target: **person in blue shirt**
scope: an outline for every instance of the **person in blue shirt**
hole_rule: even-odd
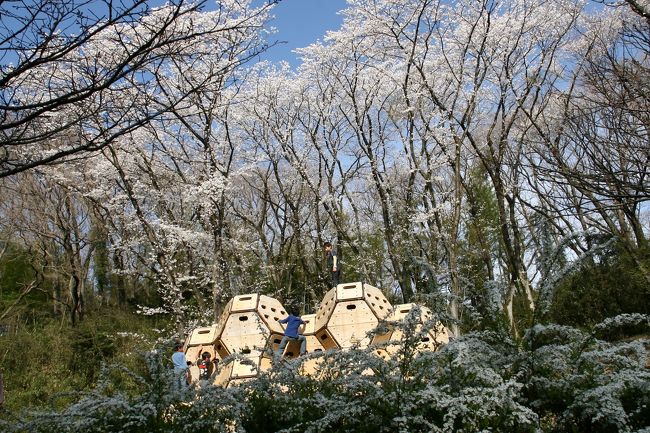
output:
[[[286,318],[279,321],[282,324],[286,324],[284,335],[278,348],[275,354],[276,358],[280,358],[282,355],[289,341],[300,341],[300,356],[304,355],[306,352],[306,337],[300,334],[299,330],[300,326],[306,324],[300,317],[290,314]]]
[[[190,383],[189,372],[189,367],[192,363],[187,361],[183,348],[183,344],[177,343],[175,347],[175,352],[173,353],[171,358],[174,366],[174,374],[178,377],[178,382],[181,386],[185,386]]]

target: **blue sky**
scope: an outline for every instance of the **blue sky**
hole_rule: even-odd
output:
[[[272,13],[275,17],[269,24],[277,28],[277,33],[270,38],[271,42],[276,40],[285,42],[273,47],[261,56],[262,59],[277,62],[285,60],[295,69],[300,63],[292,50],[306,46],[322,38],[328,30],[337,30],[342,22],[342,17],[336,13],[347,6],[346,0],[280,0],[278,4],[274,7]],[[0,57],[0,64],[6,64],[14,59],[6,53]],[[153,0],[149,3],[153,6],[162,5],[166,0]],[[205,7],[209,10],[215,7],[214,0],[208,0]],[[254,4],[265,2],[269,0],[254,0]],[[96,7],[97,3],[89,2],[90,8]],[[11,26],[11,23],[5,23],[3,18],[3,24]]]
[[[275,17],[270,24],[276,28],[277,32],[272,40],[286,41],[286,43],[280,44],[272,48],[262,56],[263,59],[277,62],[285,60],[294,68],[298,66],[300,62],[292,51],[297,48],[304,47],[322,38],[328,30],[335,30],[339,28],[342,22],[342,17],[336,13],[347,5],[345,0],[281,0],[279,4],[275,7],[273,13]]]

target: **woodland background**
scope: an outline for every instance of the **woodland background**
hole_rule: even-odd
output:
[[[431,307],[458,339],[407,376],[404,364],[385,369],[385,383],[408,376],[423,379],[398,395],[420,396],[434,374],[446,391],[461,376],[440,374],[440,363],[471,362],[458,354],[464,346],[480,359],[506,383],[516,377],[517,386],[505,394],[523,411],[494,423],[460,426],[417,415],[444,431],[519,428],[523,431],[639,431],[650,424],[646,341],[650,308],[650,180],[650,4],[647,0],[603,1],[549,0],[350,0],[341,28],[300,51],[301,67],[258,61],[258,55],[275,43],[270,20],[275,1],[224,0],[216,3],[175,1],[155,9],[145,1],[87,3],[74,0],[0,2],[0,357],[6,392],[3,417],[24,430],[43,428],[44,415],[16,415],[26,407],[48,407],[63,418],[75,398],[59,394],[105,388],[104,366],[118,364],[158,384],[171,342],[195,326],[212,323],[233,294],[264,293],[313,313],[328,288],[322,243],[333,242],[343,263],[343,281],[363,281],[381,288],[393,304],[416,302]],[[582,371],[585,352],[594,360],[595,381],[566,381],[563,397],[544,388],[544,405],[529,395],[539,373],[549,380]],[[571,405],[604,384],[622,387],[611,414],[594,395],[574,413]],[[512,367],[541,359],[539,347],[570,356],[541,370]],[[112,382],[110,394],[131,398],[143,390],[123,377]],[[398,411],[376,422],[392,431],[401,428],[403,404],[388,400]],[[159,411],[167,402],[145,400],[156,408],[153,418],[174,432],[173,422]],[[364,430],[341,417],[329,427]],[[614,367],[607,361],[609,350],[627,352]],[[309,429],[298,415],[281,428]],[[331,388],[333,397],[351,390],[343,379]],[[273,401],[247,399],[253,414]],[[483,400],[477,407],[504,408]],[[472,387],[461,380],[456,389]]]

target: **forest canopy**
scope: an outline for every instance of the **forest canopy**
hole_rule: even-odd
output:
[[[103,311],[138,313],[129,326],[161,326],[158,335],[147,335],[146,348],[182,335],[194,326],[212,323],[232,295],[262,292],[313,313],[329,286],[322,244],[333,242],[343,265],[343,281],[364,281],[382,289],[393,303],[419,302],[433,309],[458,339],[421,371],[439,371],[443,356],[452,364],[460,344],[481,346],[481,336],[496,334],[513,343],[508,349],[486,341],[483,349],[509,357],[508,373],[498,372],[504,395],[531,395],[537,372],[520,364],[531,353],[531,333],[571,335],[568,350],[617,351],[599,339],[648,337],[644,319],[650,312],[650,3],[646,0],[604,1],[562,0],[348,0],[341,27],[300,51],[300,67],[259,61],[258,55],[276,43],[271,27],[276,1],[227,0],[212,2],[176,0],[154,7],[148,1],[102,2],[25,0],[0,3],[0,320],[3,343],[60,321],[75,335],[86,335],[105,361],[116,353],[113,343],[84,328]],[[561,431],[575,421],[548,401],[521,402],[504,418],[533,431],[543,417]],[[586,393],[561,396],[563,410],[596,398],[592,386],[618,386],[606,382],[581,383],[568,369],[565,378]],[[623,418],[602,428],[640,426],[649,415],[641,409],[630,409],[621,390]],[[616,315],[635,324],[595,336],[590,333]],[[648,388],[647,376],[625,382],[637,392]],[[412,392],[430,393],[421,374]],[[645,371],[641,360],[626,373]],[[567,356],[565,367],[580,358]]]

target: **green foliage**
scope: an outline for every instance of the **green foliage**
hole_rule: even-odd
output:
[[[607,249],[596,256],[591,260],[585,262],[574,272],[560,281],[554,292],[554,296],[549,313],[550,320],[555,323],[572,326],[592,326],[608,317],[626,313],[650,314],[650,294],[647,281],[641,273],[638,266],[633,257],[619,245],[614,244],[612,248]],[[650,269],[650,252],[639,250],[636,254],[644,264],[646,268]]]
[[[0,259],[0,314],[13,304],[20,296],[25,287],[38,278],[35,271],[32,266],[32,257],[28,251],[16,244],[11,243],[7,245],[5,253]],[[24,296],[19,304],[5,320],[5,324],[10,322],[13,326],[16,322],[31,320],[37,317],[47,315],[47,297],[42,291],[34,289]]]
[[[0,337],[0,350],[2,354],[3,377],[5,382],[6,404],[7,408],[14,409],[30,406],[38,406],[47,402],[49,397],[55,394],[78,388],[82,383],[68,370],[67,361],[69,350],[67,336],[53,321],[48,325],[7,335]]]
[[[593,334],[585,333],[570,327],[555,325],[533,327],[528,331],[524,340],[524,350],[517,364],[520,379],[524,385],[523,394],[531,408],[539,414],[545,432],[604,432],[634,431],[650,425],[650,374],[646,367],[649,346],[646,340],[624,341],[609,343],[596,339],[596,335],[608,329],[624,327],[633,324],[650,330],[650,316],[624,315],[606,321],[596,327]]]
[[[0,358],[5,385],[6,397],[5,406],[11,410],[28,407],[37,407],[48,404],[53,396],[81,389],[86,389],[97,382],[102,363],[118,363],[134,371],[143,371],[141,363],[137,361],[137,354],[149,349],[158,336],[150,329],[156,325],[154,318],[137,316],[129,312],[113,309],[100,314],[89,314],[78,327],[72,327],[58,320],[46,319],[30,327],[23,327],[16,331],[0,337]],[[130,390],[131,386],[120,379],[116,379],[116,386],[124,390]],[[58,399],[56,404],[64,404],[65,400]]]
[[[13,244],[8,244],[4,255],[0,261],[0,286],[3,298],[10,293],[18,292],[22,286],[26,284],[34,278],[34,273],[31,267],[28,253],[17,245]]]
[[[94,265],[93,270],[96,290],[100,296],[112,295],[117,298],[118,294],[112,291],[116,291],[114,285],[114,279],[111,275],[111,264],[109,256],[109,252],[107,238],[108,236],[105,230],[98,221],[94,221],[90,235],[91,241],[94,247],[93,261]]]
[[[494,293],[496,289],[492,272],[495,259],[499,251],[499,218],[496,197],[492,188],[489,183],[483,166],[479,165],[471,171],[468,181],[467,200],[467,218],[464,223],[463,236],[459,258],[460,274],[463,279],[462,283],[466,291],[467,306],[472,314],[464,314],[464,320],[463,328],[469,331],[481,329],[499,329],[501,322],[500,305],[496,305]]]

